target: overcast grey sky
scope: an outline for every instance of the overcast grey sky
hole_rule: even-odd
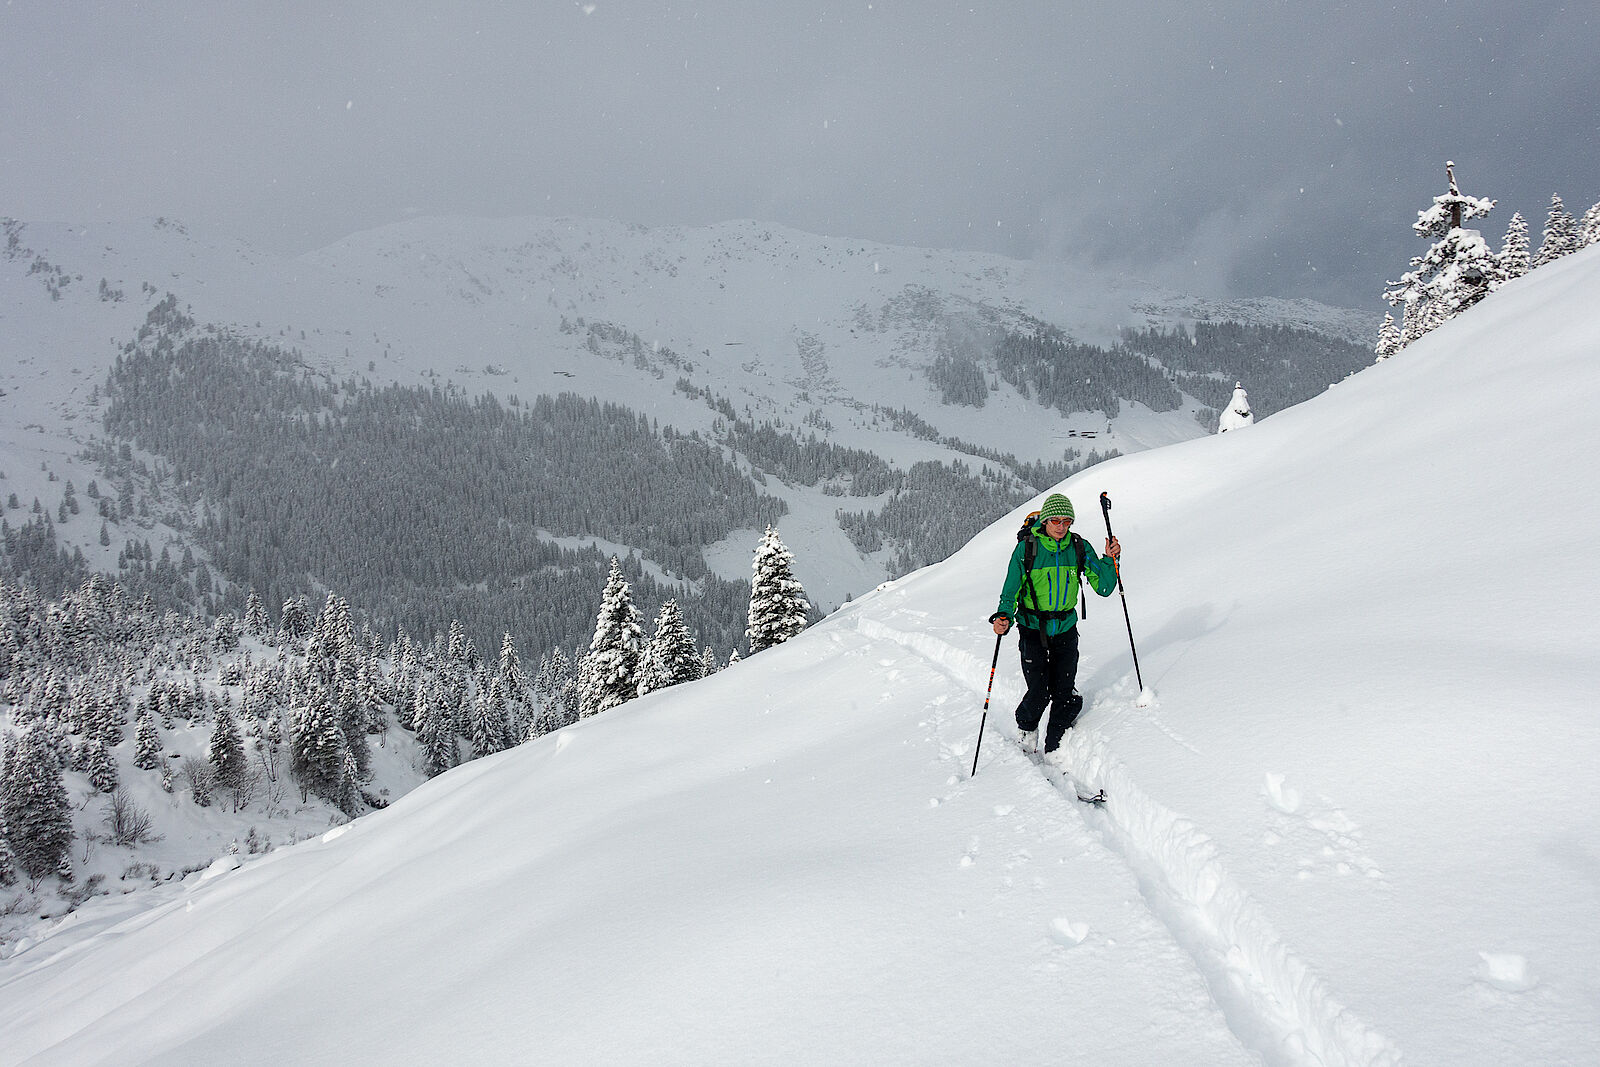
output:
[[[1551,0],[1128,0],[1001,2],[982,0],[705,0],[694,2],[363,3],[5,0],[0,22],[0,215],[87,223],[161,213],[290,253],[415,215],[581,215],[669,225],[751,217],[844,237],[1106,263],[1201,292],[1308,296],[1365,307],[1421,248],[1408,225],[1442,188],[1444,159],[1453,158],[1464,191],[1501,200],[1483,229],[1496,248],[1512,211],[1522,210],[1537,240],[1552,191],[1578,213],[1600,197],[1600,4]]]

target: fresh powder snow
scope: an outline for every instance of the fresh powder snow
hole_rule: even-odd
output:
[[[1134,681],[1121,600],[1095,600],[1083,630],[1083,715],[1055,769],[1018,750],[1008,712],[1021,695],[1014,638],[1005,638],[977,775],[968,777],[995,638],[987,624],[1021,512],[1001,518],[952,558],[867,594],[798,636],[702,681],[656,693],[537,741],[449,772],[337,834],[194,874],[183,884],[87,905],[0,963],[0,1062],[272,1062],[1396,1064],[1580,1063],[1600,1049],[1600,722],[1596,721],[1600,398],[1600,250],[1590,248],[1516,281],[1388,360],[1250,428],[1116,459],[1065,482],[1082,533],[1100,541],[1099,493],[1114,499],[1129,613],[1147,693]],[[1104,808],[1076,802],[1076,787],[1106,790]]]

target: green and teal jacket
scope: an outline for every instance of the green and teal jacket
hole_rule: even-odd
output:
[[[1109,596],[1116,586],[1115,564],[1109,557],[1101,558],[1085,539],[1073,533],[1061,541],[1047,537],[1037,521],[1028,534],[1034,541],[1035,549],[1031,572],[1026,577],[1023,573],[1028,538],[1019,541],[1011,556],[996,615],[1012,619],[1017,625],[1041,631],[1047,638],[1073,629],[1078,620],[1077,609],[1080,592],[1078,576],[1078,551],[1073,542],[1082,543],[1085,574],[1091,588],[1102,597]]]

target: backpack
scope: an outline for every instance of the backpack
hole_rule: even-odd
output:
[[[1032,530],[1040,515],[1040,511],[1033,511],[1026,516],[1017,534],[1017,540],[1024,545],[1022,593],[1034,601],[1033,610],[1036,616],[1040,615],[1031,579],[1031,574],[1037,553],[1037,541],[1032,535]],[[1076,551],[1076,566],[1080,595],[1080,603],[1077,607],[1079,620],[1086,619],[1088,601],[1084,583],[1084,570],[1086,563],[1086,541],[1074,531],[1070,536],[1070,541]]]

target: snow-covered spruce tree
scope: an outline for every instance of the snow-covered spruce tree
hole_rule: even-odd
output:
[[[526,737],[528,730],[528,721],[529,682],[522,669],[512,636],[509,632],[504,632],[495,678],[499,682],[501,697],[505,704],[506,729],[505,748],[517,743]]]
[[[347,748],[340,770],[339,784],[335,801],[337,807],[348,816],[354,817],[362,813],[363,799],[360,788],[362,776],[357,767],[355,758]]]
[[[0,772],[0,824],[5,827],[6,838],[20,870],[35,882],[65,869],[70,873],[70,851],[73,839],[70,804],[56,750],[41,723],[27,730],[14,743],[8,743]]]
[[[280,615],[280,631],[290,642],[306,636],[309,632],[313,622],[306,598],[302,595],[288,598],[284,603]]]
[[[450,663],[459,666],[464,673],[477,665],[477,656],[475,646],[466,633],[464,628],[458,619],[452,619],[447,640],[447,656]]]
[[[292,769],[301,785],[303,798],[311,794],[336,802],[346,747],[337,712],[329,701],[325,692],[310,684],[302,686],[291,709],[291,731]]]
[[[434,777],[456,765],[458,756],[454,733],[448,714],[437,694],[431,691],[428,680],[418,680],[412,713],[422,760],[422,772],[429,777]]]
[[[513,698],[526,684],[520,661],[512,635],[509,631],[503,633],[503,638],[497,666],[497,673],[501,679],[508,699]]]
[[[413,731],[418,728],[419,722],[415,715],[416,703],[415,699],[419,672],[416,648],[402,632],[398,641],[400,652],[396,658],[397,666],[393,686],[397,699],[397,719],[402,728]]]
[[[4,822],[0,819],[0,887],[9,887],[15,883],[17,876],[18,865],[14,854],[8,842]]]
[[[586,662],[584,702],[584,714],[599,714],[636,696],[642,631],[639,612],[632,603],[630,587],[622,573],[620,562],[613,556]]]
[[[1374,351],[1379,362],[1388,359],[1402,347],[1401,333],[1398,325],[1395,321],[1392,314],[1386,313],[1379,328],[1377,340]]]
[[[260,596],[252,590],[247,597],[246,610],[243,621],[245,632],[251,636],[259,639],[268,636],[270,625]]]
[[[1250,408],[1246,391],[1242,388],[1242,383],[1236,381],[1236,388],[1228,405],[1221,413],[1219,418],[1218,433],[1222,433],[1252,425],[1254,421],[1253,413]]]
[[[154,770],[162,764],[163,746],[160,734],[148,705],[141,707],[136,719],[135,730],[135,753],[134,764],[136,768],[144,770]]]
[[[508,746],[507,738],[506,707],[500,677],[494,676],[486,690],[480,690],[473,699],[471,711],[470,736],[474,759],[502,751]]]
[[[347,750],[355,762],[362,780],[370,776],[370,746],[368,742],[368,727],[371,716],[369,707],[362,698],[358,668],[341,664],[336,673],[337,679],[334,695],[334,704]]]
[[[684,621],[676,599],[668,599],[663,604],[655,621],[654,633],[640,660],[638,695],[643,696],[650,692],[697,679],[702,676],[702,667],[695,640]]]
[[[1457,187],[1452,162],[1447,162],[1448,193],[1434,198],[1433,206],[1419,213],[1413,228],[1420,237],[1436,239],[1427,252],[1411,261],[1412,270],[1383,295],[1392,306],[1405,305],[1401,339],[1408,344],[1481,299],[1501,280],[1497,260],[1478,231],[1463,228],[1464,221],[1489,215],[1495,201],[1463,195]]]
[[[1581,247],[1586,247],[1600,243],[1600,201],[1586,211],[1579,225],[1579,232],[1578,236]]]
[[[117,789],[119,782],[118,763],[103,740],[99,738],[91,738],[83,745],[83,769],[89,780],[91,787],[97,792],[109,795]]]
[[[207,755],[215,773],[215,781],[221,788],[236,789],[248,776],[247,758],[239,732],[230,709],[225,704],[216,715]]]
[[[564,707],[561,697],[563,685],[570,680],[571,671],[569,661],[559,647],[541,658],[532,685],[532,698],[534,705],[524,740],[532,740],[561,726]]]
[[[1540,248],[1531,261],[1531,268],[1537,268],[1578,250],[1581,246],[1577,221],[1566,209],[1560,196],[1553,194]]]
[[[1508,224],[1502,248],[1497,257],[1501,274],[1505,280],[1509,280],[1521,277],[1530,269],[1529,244],[1527,223],[1519,212],[1513,214]]]
[[[708,644],[702,649],[700,660],[700,677],[708,677],[718,672],[719,667],[714,649]]]
[[[752,565],[753,575],[746,633],[751,654],[784,642],[801,632],[805,627],[810,606],[803,589],[793,571],[793,556],[785,546],[775,528],[768,526],[754,554]]]

